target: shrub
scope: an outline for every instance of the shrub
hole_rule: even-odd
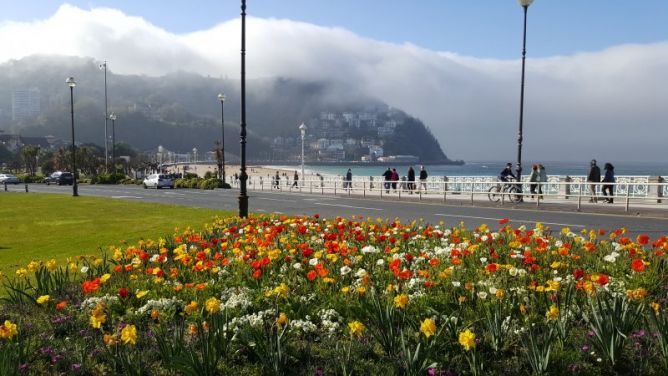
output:
[[[45,177],[41,175],[18,174],[17,177],[21,182],[28,183],[39,183],[43,182]]]
[[[91,184],[116,184],[120,183],[126,179],[127,179],[126,175],[122,173],[100,173],[95,177],[91,179]]]

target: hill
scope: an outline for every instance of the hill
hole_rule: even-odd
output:
[[[375,99],[363,96],[352,87],[335,82],[305,82],[292,79],[273,78],[247,80],[247,103],[248,157],[253,160],[270,161],[293,161],[299,153],[299,124],[304,123],[308,126],[306,150],[309,157],[327,161],[331,158],[358,159],[369,152],[369,146],[377,145],[388,155],[416,155],[422,162],[439,163],[450,162],[429,129],[420,121]],[[220,103],[217,98],[219,92],[226,94],[225,111],[226,153],[238,154],[240,108],[239,80],[210,77],[184,72],[178,72],[160,77],[115,74],[110,69],[107,73],[109,111],[117,114],[116,141],[127,143],[141,150],[155,150],[160,145],[176,152],[186,152],[196,147],[200,150],[211,150],[215,140],[220,138]],[[0,129],[26,136],[52,135],[66,140],[70,138],[69,90],[65,83],[66,77],[73,76],[77,83],[74,91],[76,136],[78,141],[104,144],[104,74],[99,68],[100,62],[89,58],[50,56],[34,56],[0,64],[0,78],[4,84],[0,89]],[[15,97],[30,92],[38,108],[22,114]]]

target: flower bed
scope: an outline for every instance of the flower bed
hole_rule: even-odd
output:
[[[0,374],[150,374],[154,375],[279,374],[532,374],[664,374],[668,369],[667,264],[668,238],[626,237],[624,230],[550,233],[544,226],[514,228],[503,221],[493,230],[484,225],[474,229],[392,221],[336,218],[328,221],[315,217],[264,217],[219,219],[200,232],[191,229],[157,241],[145,241],[124,249],[116,248],[105,258],[81,257],[59,267],[54,261],[35,261],[2,280],[7,292],[0,314]]]

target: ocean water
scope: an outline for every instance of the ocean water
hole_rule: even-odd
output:
[[[470,161],[463,165],[425,165],[429,176],[497,176],[504,167],[507,162],[503,161]],[[659,176],[668,177],[668,162],[611,162],[615,168],[615,174],[619,176]],[[306,173],[320,173],[326,175],[344,175],[350,167],[354,176],[380,176],[388,167],[382,166],[341,165],[337,166],[327,165],[305,164]],[[579,162],[542,162],[548,175],[566,175],[575,176],[588,175],[590,160]],[[395,165],[400,176],[407,175],[408,165]],[[523,163],[523,176],[530,174],[533,162]],[[284,166],[275,166],[283,169],[296,170],[300,171],[301,165]],[[416,177],[419,173],[420,165],[413,165]],[[607,161],[597,161],[603,174],[603,166]]]

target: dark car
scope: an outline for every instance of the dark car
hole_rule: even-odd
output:
[[[68,172],[56,171],[49,176],[45,178],[44,182],[48,185],[52,184],[63,185],[73,185],[73,177],[72,173]]]

